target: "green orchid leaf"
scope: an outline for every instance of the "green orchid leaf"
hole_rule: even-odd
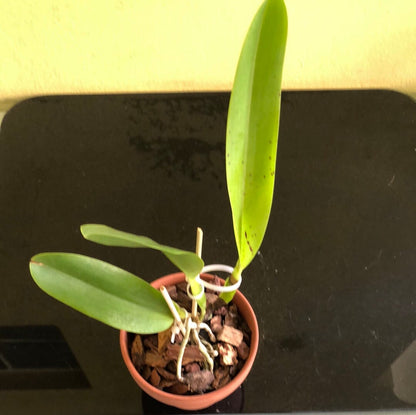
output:
[[[30,263],[30,272],[37,285],[48,294],[71,307],[114,328],[144,334],[160,332],[169,328],[173,322],[173,317],[161,293],[145,281],[124,270],[102,261],[82,255],[67,253],[42,253],[33,257]]]
[[[239,278],[240,273],[252,261],[261,245],[269,219],[273,196],[280,110],[281,80],[287,33],[287,15],[283,0],[266,0],[261,6],[254,18],[248,32],[240,55],[229,105],[226,142],[226,171],[229,196],[231,205],[235,237],[239,256],[235,278]]]
[[[161,252],[176,266],[183,272],[189,280],[194,279],[201,271],[204,265],[202,259],[192,252],[186,251],[160,244],[147,237],[133,234],[114,229],[105,225],[97,224],[86,224],[81,226],[81,232],[85,239],[107,246],[114,246],[136,248],[149,248],[157,250]]]

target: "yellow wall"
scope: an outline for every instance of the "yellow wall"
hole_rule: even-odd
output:
[[[0,0],[0,111],[9,108],[13,102],[32,96],[55,94],[104,93],[160,91],[230,90],[239,52],[246,30],[261,0]],[[361,88],[389,88],[412,94],[416,93],[416,0],[286,0],[289,17],[289,35],[283,85],[284,89]]]

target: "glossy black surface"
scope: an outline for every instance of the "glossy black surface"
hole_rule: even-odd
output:
[[[224,143],[228,94],[183,95],[42,98],[21,103],[6,116],[0,134],[0,345],[1,413],[22,414],[30,410],[32,414],[133,414],[167,412],[144,399],[121,362],[117,332],[81,315],[48,297],[36,287],[28,272],[28,260],[33,254],[44,251],[70,251],[93,255],[123,267],[149,280],[173,271],[169,261],[150,251],[104,248],[82,240],[78,225],[88,222],[102,223],[152,237],[167,244],[193,250],[196,226],[205,229],[203,255],[206,263],[218,262],[233,265],[236,258],[224,173]],[[260,351],[252,372],[244,385],[243,412],[258,412],[360,410],[416,407],[416,105],[405,96],[384,91],[340,92],[290,92],[283,95],[277,174],[277,190],[269,228],[259,254],[245,274],[242,289],[257,313],[261,332]],[[36,339],[45,327],[55,327],[64,339],[70,358],[66,367],[60,360],[49,359],[35,346],[32,359],[22,358],[22,365],[36,372],[64,367],[76,368],[87,380],[84,386],[39,385],[27,390],[23,382],[7,388],[4,373],[14,368],[7,359],[4,333],[16,327]]]

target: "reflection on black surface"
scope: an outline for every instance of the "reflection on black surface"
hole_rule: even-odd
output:
[[[387,371],[378,379],[377,384],[391,390],[398,399],[407,404],[416,404],[416,341],[413,341],[397,358],[391,365]]]
[[[227,398],[205,409],[197,411],[185,411],[171,406],[165,405],[155,400],[146,394],[142,392],[142,413],[145,415],[178,414],[185,413],[210,414],[221,413],[240,413],[243,411],[244,403],[244,387],[241,386]]]
[[[88,388],[89,384],[86,378],[58,328],[53,326],[20,326],[16,327],[0,327],[0,390],[47,389],[76,388]]]
[[[245,273],[241,289],[252,304],[259,322],[260,336],[259,352],[252,371],[244,384],[244,412],[338,411],[402,408],[414,408],[413,342],[416,338],[415,294],[416,290],[416,104],[402,95],[384,91],[288,92],[283,95],[275,194],[270,223],[259,254]],[[25,411],[23,395],[35,414],[61,413],[48,405],[57,405],[69,415],[76,413],[140,414],[139,393],[121,361],[116,332],[80,315],[45,295],[35,286],[28,272],[29,257],[41,251],[64,251],[84,253],[121,266],[149,281],[173,271],[171,264],[154,252],[106,248],[84,241],[78,229],[81,223],[96,222],[155,238],[162,243],[193,250],[196,226],[204,228],[204,262],[234,264],[236,259],[230,209],[226,191],[223,150],[229,94],[167,95],[45,98],[24,102],[5,116],[0,135],[0,326],[54,325],[62,329],[92,388],[40,392],[1,390],[1,409],[12,415]],[[0,359],[0,372],[7,373],[8,360]],[[387,383],[377,382],[390,366]]]

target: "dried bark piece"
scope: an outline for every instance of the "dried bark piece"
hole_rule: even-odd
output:
[[[187,393],[188,391],[188,385],[177,381],[176,383],[166,389],[166,391],[175,394],[182,395]]]
[[[175,335],[174,343],[177,344],[181,344],[183,340],[183,336],[181,332],[179,332],[179,333]]]
[[[192,301],[187,294],[187,293],[180,290],[180,292],[178,289],[177,296],[177,303],[189,311],[191,309],[192,305]]]
[[[221,313],[223,313],[223,306],[226,310],[226,304],[224,300],[221,298],[219,296],[213,305],[213,312],[215,313],[216,311],[221,309],[222,310]],[[223,315],[225,315],[224,313]]]
[[[243,341],[242,341],[240,345],[237,348],[237,352],[240,359],[245,360],[248,358],[250,350],[249,346]]]
[[[231,345],[227,343],[218,343],[218,350],[220,357],[220,364],[224,366],[231,366],[237,364],[238,362],[236,349]]]
[[[131,355],[132,361],[135,367],[139,370],[140,370],[144,363],[144,350],[143,343],[141,339],[141,336],[137,334],[134,339],[131,348]]]
[[[230,371],[229,367],[220,366],[214,370],[214,378],[215,378],[212,384],[213,389],[218,389],[225,385],[231,380]]]
[[[228,313],[225,316],[225,320],[224,324],[235,328],[239,327],[239,320],[240,320],[237,308],[234,304],[231,304],[228,309]]]
[[[208,321],[211,317],[214,309],[214,304],[218,299],[218,295],[213,293],[206,292],[205,294],[206,298],[206,312],[204,316],[204,321]]]
[[[243,332],[233,327],[226,325],[224,325],[217,335],[217,340],[230,344],[237,347],[240,345],[243,340]]]
[[[244,365],[244,361],[243,360],[239,360],[237,364],[229,367],[230,369],[230,376],[233,377],[237,375],[240,371]]]
[[[250,344],[251,335],[251,331],[248,325],[245,320],[241,319],[240,320],[240,330],[242,330],[244,335],[244,341],[248,344]]]
[[[162,332],[158,333],[158,352],[162,354],[170,340],[171,336],[172,333],[171,328],[168,329]]]
[[[216,301],[218,299],[218,295],[213,293],[206,292],[206,296],[207,308],[211,305],[213,305]]]
[[[216,315],[214,316],[213,316],[210,322],[210,326],[213,333],[217,333],[222,330],[222,318],[220,315]]]
[[[219,307],[212,312],[216,315],[218,315],[225,316],[227,313],[227,307],[223,305]]]
[[[175,285],[167,287],[166,288],[166,289],[168,293],[172,300],[176,301],[177,299],[177,289]]]
[[[153,369],[149,366],[144,366],[141,373],[144,379],[149,380],[152,370]]]
[[[214,375],[211,371],[207,370],[202,370],[200,371],[187,373],[184,377],[185,382],[188,384],[191,391],[199,393],[203,392],[210,388],[210,386],[214,380]]]
[[[153,386],[158,387],[160,383],[161,379],[156,369],[153,369],[151,373],[149,381]]]
[[[157,367],[156,369],[160,376],[164,378],[166,380],[175,381],[177,380],[176,375],[165,369],[160,367]]]
[[[204,318],[216,335],[221,331],[224,337],[220,337],[220,342],[213,346],[221,353],[215,360],[214,379],[209,389],[222,387],[228,383],[241,369],[244,364],[244,359],[248,356],[251,334],[247,324],[239,315],[235,305],[225,304],[214,291],[207,290],[207,311]],[[142,342],[135,345],[133,340],[131,349],[132,361],[135,354],[136,363],[141,364],[140,355],[142,355],[143,364],[140,371],[143,377],[149,381],[152,375],[153,384],[159,382],[158,388],[174,393],[183,394],[190,392],[190,387],[176,378],[176,363],[180,346],[183,340],[182,333],[175,336],[175,345],[170,345],[168,333],[161,333],[157,335],[142,335],[137,342]],[[197,346],[189,344],[185,350],[185,357],[183,361],[183,376],[201,372],[203,357]],[[186,282],[176,287],[167,287],[170,294],[173,298],[179,294],[188,305],[189,312],[191,303],[186,294]],[[236,329],[243,333],[243,339],[238,347],[223,341],[238,343],[241,334],[235,336],[230,328]],[[201,336],[208,341],[208,333],[201,329]],[[215,307],[216,311],[210,310],[211,305]],[[197,391],[201,388],[193,386]],[[186,306],[177,301],[180,306]],[[223,330],[223,325],[228,327]],[[238,327],[232,327],[237,323]],[[149,363],[154,366],[146,365]]]
[[[219,286],[221,285],[221,279],[216,275],[214,275],[214,277],[210,282],[211,284]],[[216,291],[207,288],[206,291],[206,293],[213,293]]]
[[[181,292],[186,294],[187,292],[187,282],[186,281],[176,284],[176,286],[177,292]]]
[[[200,371],[201,369],[198,363],[194,362],[192,363],[188,363],[184,368],[185,372],[190,373],[188,372],[193,372]]]
[[[158,350],[157,343],[158,345],[158,338],[157,334],[153,334],[155,335],[150,335],[143,338],[143,343],[145,347],[151,350],[156,351]]]
[[[166,367],[167,364],[169,359],[165,359],[163,356],[156,351],[150,350],[145,353],[145,356],[144,363],[152,367]]]
[[[178,382],[177,379],[173,380],[167,380],[162,378],[159,385],[159,388],[163,390],[172,386]]]
[[[171,373],[175,375],[176,378],[176,364],[172,359],[171,362],[170,360],[165,368],[167,370]]]
[[[204,358],[197,345],[188,345],[185,349],[183,359],[183,366],[189,363],[203,361]],[[164,354],[164,358],[167,360],[177,360],[179,355],[180,345],[176,344],[168,344],[168,345]]]

